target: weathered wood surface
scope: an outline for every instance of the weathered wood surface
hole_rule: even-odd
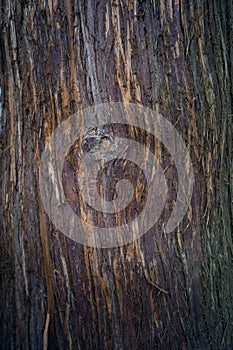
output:
[[[0,11],[1,82],[3,103],[1,141],[1,340],[1,349],[230,349],[233,343],[232,320],[233,301],[232,294],[232,111],[232,69],[233,53],[232,36],[233,14],[232,1],[177,1],[72,1],[30,1],[2,0]],[[158,224],[140,239],[127,246],[104,250],[82,246],[68,239],[55,228],[45,213],[40,197],[38,182],[40,159],[46,142],[57,125],[74,113],[90,105],[111,101],[121,101],[138,103],[158,111],[174,124],[189,148],[193,163],[196,181],[191,205],[181,225],[172,235],[165,235]],[[167,169],[166,178],[176,189],[177,183],[174,168]],[[161,158],[169,165],[169,157],[161,146]]]

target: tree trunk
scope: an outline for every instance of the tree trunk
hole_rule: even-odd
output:
[[[233,306],[232,290],[233,252],[232,229],[232,101],[233,81],[232,68],[233,54],[232,35],[233,17],[232,0],[192,1],[141,1],[137,0],[119,1],[72,1],[31,1],[1,0],[1,29],[0,33],[2,106],[1,125],[1,299],[1,349],[231,349],[233,344],[232,314]],[[68,238],[56,228],[45,211],[40,194],[39,181],[40,160],[46,143],[57,126],[73,114],[89,106],[110,101],[139,104],[159,112],[174,125],[189,149],[195,178],[192,200],[185,217],[173,233],[165,234],[161,221],[140,238],[127,245],[104,249],[80,244]],[[172,198],[176,200],[177,184],[174,168],[166,173]],[[164,165],[169,164],[169,155],[161,144],[161,157]]]

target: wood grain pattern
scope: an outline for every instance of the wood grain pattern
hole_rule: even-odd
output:
[[[232,333],[232,250],[232,134],[233,49],[232,40],[233,12],[231,1],[183,1],[148,1],[130,0],[88,1],[1,0],[0,15],[0,31],[1,63],[0,84],[2,89],[1,162],[1,301],[1,349],[176,349],[230,349],[233,342]],[[165,169],[171,197],[163,217],[145,236],[129,245],[112,249],[101,249],[85,247],[68,239],[53,226],[45,212],[41,201],[38,180],[40,159],[45,145],[54,129],[72,114],[90,105],[110,101],[120,101],[138,103],[162,113],[178,130],[190,151],[196,179],[192,202],[182,223],[172,235],[164,234],[162,224],[169,214],[176,198],[177,176],[168,153],[160,144],[158,155]],[[135,130],[129,130],[135,136],[144,138]],[[147,137],[145,141],[149,146],[152,140]]]

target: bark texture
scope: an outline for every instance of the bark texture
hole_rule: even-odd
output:
[[[232,273],[233,269],[232,212],[232,134],[233,49],[232,38],[233,12],[231,0],[193,1],[177,0],[123,1],[29,0],[25,1],[1,0],[0,27],[2,108],[1,125],[1,269],[1,335],[0,348],[5,349],[229,349],[233,346],[232,316],[233,304]],[[44,211],[40,196],[38,182],[40,159],[46,142],[57,125],[74,113],[88,106],[108,101],[121,101],[138,103],[162,113],[178,130],[190,151],[195,172],[195,185],[191,204],[181,225],[170,235],[164,234],[161,224],[155,225],[145,236],[129,245],[110,249],[99,249],[82,246],[68,239],[55,228]],[[171,165],[165,173],[174,201],[177,182],[174,169]],[[172,162],[161,145],[161,158],[166,166]]]

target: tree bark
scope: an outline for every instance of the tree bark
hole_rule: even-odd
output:
[[[157,1],[72,1],[31,1],[1,0],[1,28],[0,32],[2,105],[1,128],[1,293],[1,349],[229,349],[233,346],[232,313],[233,308],[232,287],[233,258],[232,221],[232,135],[233,47],[232,42],[233,10],[231,0]],[[157,224],[141,238],[125,246],[106,249],[84,246],[71,240],[58,231],[45,212],[40,195],[39,182],[40,159],[46,143],[57,126],[71,115],[89,106],[112,101],[130,102],[143,105],[159,112],[175,126],[188,147],[192,159],[195,181],[191,204],[181,224],[172,234],[165,234],[161,225]],[[176,188],[174,168],[166,173],[167,181]],[[169,156],[161,146],[161,158],[169,164]]]

